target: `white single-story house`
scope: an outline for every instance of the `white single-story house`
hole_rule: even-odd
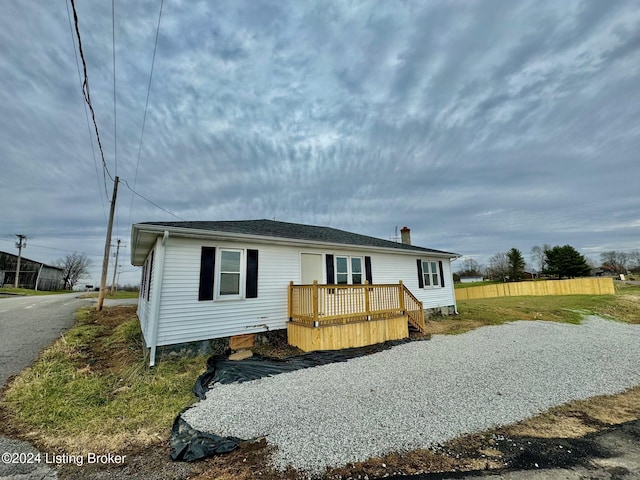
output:
[[[481,275],[473,275],[471,276],[466,276],[460,277],[460,282],[463,283],[469,283],[482,282],[485,278]]]
[[[267,220],[146,222],[132,225],[131,263],[143,267],[140,293],[137,311],[146,345],[150,350],[150,365],[155,363],[156,347],[289,328],[292,322],[310,328],[324,325],[323,320],[335,326],[337,320],[373,324],[373,320],[406,314],[406,310],[437,311],[447,314],[457,312],[451,264],[458,254],[411,245],[409,229],[405,227],[402,232],[403,244],[331,228]],[[406,336],[407,317],[402,317],[405,333],[397,333],[396,337]]]

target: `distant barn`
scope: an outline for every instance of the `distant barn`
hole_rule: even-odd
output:
[[[58,267],[48,265],[22,257],[21,256],[18,287],[22,288],[51,291],[63,289],[63,270]],[[0,252],[0,287],[11,287],[15,286],[16,271],[18,256],[7,252]]]

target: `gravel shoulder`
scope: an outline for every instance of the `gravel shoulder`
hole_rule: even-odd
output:
[[[486,327],[458,336],[436,336],[430,341],[405,344],[383,352],[349,361],[280,375],[241,384],[216,385],[204,400],[182,414],[194,428],[213,433],[247,438],[266,437],[268,443],[276,447],[271,460],[275,468],[284,469],[289,466],[312,473],[386,454],[430,447],[462,435],[520,421],[556,405],[597,395],[617,393],[640,383],[640,371],[637,367],[640,356],[640,327],[589,316],[580,326],[547,322],[516,322],[496,327]]]

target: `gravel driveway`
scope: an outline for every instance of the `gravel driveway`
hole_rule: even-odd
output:
[[[339,363],[293,372],[240,384],[215,385],[204,400],[182,414],[183,418],[198,430],[248,439],[263,436],[278,449],[271,460],[277,468],[293,467],[310,473],[390,453],[427,447],[461,435],[519,421],[556,405],[597,395],[617,393],[640,383],[640,325],[631,325],[589,317],[580,325],[521,321],[494,327],[484,327],[462,335],[449,336],[437,335],[429,341],[404,344],[376,354]]]

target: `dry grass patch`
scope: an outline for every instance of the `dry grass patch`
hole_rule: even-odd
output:
[[[617,395],[605,395],[582,400],[573,401],[559,407],[555,407],[540,415],[503,429],[506,434],[544,438],[577,438],[613,425],[617,425],[640,418],[640,385]]]
[[[42,353],[37,361],[13,380],[4,392],[0,406],[6,420],[0,428],[0,432],[17,433],[41,447],[69,452],[108,452],[129,451],[167,440],[174,417],[181,409],[193,403],[192,387],[194,380],[205,368],[205,357],[166,359],[153,369],[147,368],[143,358],[141,334],[134,306],[106,308],[101,313],[87,308],[79,311],[76,325]]]

